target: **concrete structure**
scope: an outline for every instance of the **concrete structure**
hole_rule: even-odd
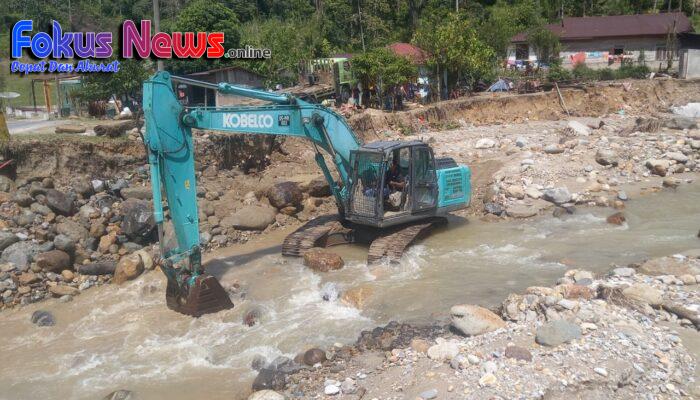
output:
[[[194,79],[211,83],[216,83],[225,82],[245,86],[251,88],[260,89],[264,87],[265,80],[263,76],[238,66],[232,66],[189,74],[187,77]],[[192,106],[221,106],[243,104],[247,104],[249,99],[238,96],[222,94],[210,89],[199,87],[183,85],[178,85],[179,94],[183,94],[187,96],[186,103]]]
[[[563,66],[570,68],[581,62],[592,68],[618,68],[625,61],[643,62],[652,70],[667,69],[669,52],[673,53],[672,71],[678,71],[678,35],[693,31],[690,21],[683,13],[664,13],[656,14],[586,17],[565,17],[561,23],[551,24],[546,27],[559,37],[562,49],[559,55]],[[508,61],[510,65],[534,64],[538,62],[535,50],[528,43],[526,33],[521,33],[512,38],[508,53]]]
[[[680,46],[679,73],[679,77],[687,79],[700,79],[700,34],[694,34],[688,33],[686,34],[680,35]]]

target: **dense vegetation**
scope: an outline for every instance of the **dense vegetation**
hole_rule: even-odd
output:
[[[607,15],[674,10],[681,8],[698,25],[700,15],[696,15],[697,2],[677,0],[308,0],[160,0],[162,31],[225,31],[227,48],[249,45],[272,49],[271,60],[241,61],[228,60],[166,61],[166,68],[182,74],[238,62],[267,77],[270,85],[281,82],[288,83],[294,80],[303,60],[340,53],[368,53],[362,61],[377,62],[388,56],[374,50],[396,41],[416,43],[430,53],[429,65],[436,73],[446,76],[451,84],[471,85],[481,79],[492,79],[498,60],[505,56],[509,39],[518,32],[527,31],[540,56],[546,59],[558,52],[558,41],[542,26],[562,16]],[[40,29],[47,30],[51,19],[59,20],[66,29],[78,31],[119,31],[123,19],[141,20],[152,17],[152,0],[8,0],[8,4],[0,10],[0,57],[7,57],[8,43],[7,33],[18,19],[32,18]],[[415,73],[396,64],[392,73]],[[141,77],[130,66],[128,74]],[[365,65],[368,72],[381,66]],[[144,69],[152,63],[141,63]]]

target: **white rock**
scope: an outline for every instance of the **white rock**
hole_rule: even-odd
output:
[[[621,268],[616,268],[612,270],[612,275],[622,277],[630,277],[634,275],[636,271],[632,268],[626,267],[619,267]]]
[[[430,359],[438,360],[441,361],[450,360],[458,354],[459,354],[459,347],[457,343],[451,341],[449,342],[446,341],[432,346],[429,348],[427,354]]]
[[[324,391],[325,394],[328,395],[335,395],[339,393],[340,392],[340,388],[336,385],[330,384],[332,385],[329,385],[325,386]]]
[[[525,194],[530,197],[534,199],[538,199],[542,197],[542,192],[535,187],[533,186],[528,186],[525,191]]]
[[[595,369],[594,367],[594,372],[602,376],[607,377],[608,375],[608,373],[606,369],[601,367],[596,367]]]
[[[252,393],[248,398],[248,400],[285,400],[284,396],[272,390],[263,390]]]
[[[589,127],[582,123],[577,121],[569,121],[567,125],[568,129],[572,131],[574,133],[581,136],[589,136],[591,132],[591,130]]]
[[[496,141],[494,139],[486,138],[482,138],[477,141],[474,147],[474,148],[479,149],[487,149],[492,148],[496,145]]]

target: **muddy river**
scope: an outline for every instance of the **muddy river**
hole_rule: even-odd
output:
[[[302,266],[298,259],[281,258],[279,246],[284,232],[275,233],[258,242],[227,250],[210,263],[210,270],[225,283],[240,282],[247,297],[232,310],[194,319],[171,312],[164,305],[164,278],[156,272],[121,287],[110,285],[88,291],[68,303],[52,301],[0,313],[0,399],[98,399],[116,389],[134,390],[139,399],[245,398],[255,374],[248,366],[257,354],[270,360],[280,355],[292,356],[306,347],[354,341],[361,330],[393,320],[423,322],[445,318],[450,306],[457,303],[476,303],[488,306],[499,304],[508,293],[533,285],[551,285],[566,269],[578,267],[604,273],[614,263],[623,264],[651,257],[671,254],[700,246],[697,235],[700,224],[700,184],[681,187],[676,193],[664,192],[630,201],[626,210],[627,224],[620,226],[606,225],[605,218],[610,210],[584,209],[562,219],[547,216],[527,221],[488,223],[453,218],[448,227],[412,248],[399,265],[386,265],[369,268],[363,261],[366,254],[363,248],[348,246],[337,249],[347,261],[344,269],[323,275]],[[367,299],[362,311],[345,305],[335,298],[347,288],[366,287]],[[30,314],[38,308],[53,311],[57,321],[54,327],[39,328],[30,323]],[[243,314],[255,307],[261,312],[261,322],[250,328],[242,324]]]

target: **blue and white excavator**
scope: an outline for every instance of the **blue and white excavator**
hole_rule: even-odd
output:
[[[449,158],[435,159],[431,147],[421,141],[384,141],[362,144],[342,116],[323,106],[306,102],[291,95],[255,90],[226,83],[215,84],[171,76],[168,72],[159,72],[143,83],[143,101],[146,129],[145,140],[149,158],[155,220],[157,224],[161,246],[161,266],[168,278],[166,300],[168,307],[182,313],[197,316],[233,307],[231,300],[216,278],[205,274],[201,261],[195,166],[192,129],[216,130],[233,134],[290,136],[308,139],[316,152],[315,159],[329,185],[338,207],[338,214],[316,218],[289,235],[283,242],[282,255],[301,256],[307,249],[345,243],[369,243],[368,263],[388,258],[396,260],[411,243],[438,224],[445,224],[447,212],[466,208],[471,200],[470,169]],[[205,87],[224,93],[266,101],[265,105],[212,107],[187,107],[178,102],[173,82]],[[177,246],[173,249],[163,249],[163,224],[166,216],[162,200],[164,191],[167,213],[173,225]],[[326,162],[327,158],[337,172],[338,182],[334,178]]]

